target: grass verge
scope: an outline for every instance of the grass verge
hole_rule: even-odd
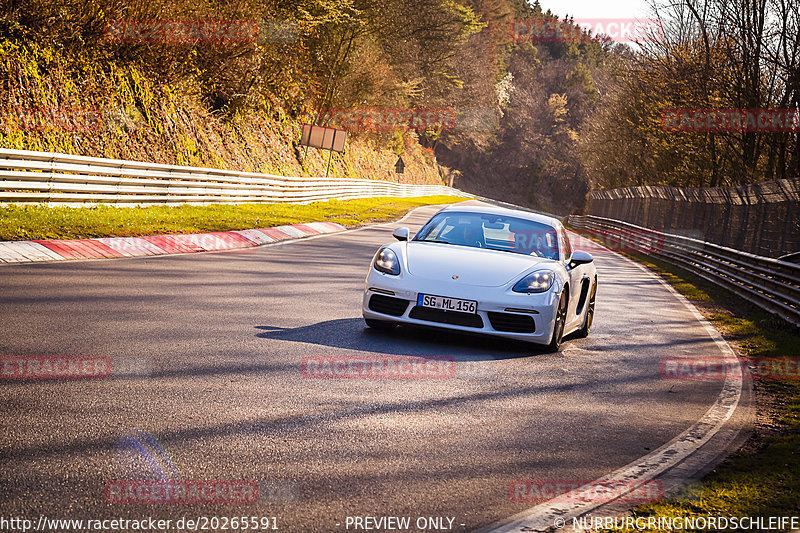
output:
[[[714,516],[737,517],[743,516],[760,517],[800,516],[800,380],[755,379],[753,384],[757,421],[753,433],[743,448],[728,458],[698,484],[673,497],[635,508],[632,514],[643,517],[699,517]],[[700,312],[716,327],[742,358],[786,358],[795,362],[800,359],[800,339],[797,329],[738,296],[674,265],[641,254],[625,254],[658,274],[695,305]],[[658,528],[647,531],[666,531]]]
[[[743,448],[729,458],[697,485],[674,498],[639,507],[634,511],[637,516],[752,516],[757,517],[800,516],[800,382],[796,380],[755,379],[753,384],[757,418],[753,434]],[[743,358],[787,358],[794,361],[800,360],[800,339],[795,328],[736,295],[673,265],[634,253],[632,257],[660,275],[695,305]]]
[[[463,197],[445,196],[428,196],[417,198],[374,198],[351,200],[333,200],[301,205],[295,204],[252,204],[196,206],[191,205],[136,207],[132,208],[105,206],[71,208],[16,204],[0,207],[0,240],[76,239],[81,238],[136,236],[162,234],[196,233],[270,227],[287,224],[321,221],[331,221],[350,227],[396,219],[415,207],[465,201]]]

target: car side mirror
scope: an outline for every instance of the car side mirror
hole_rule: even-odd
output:
[[[573,253],[569,263],[569,267],[573,268],[580,265],[592,263],[593,259],[592,255],[586,252],[578,251],[573,252]]]
[[[393,230],[393,236],[399,241],[407,241],[409,237],[409,229],[406,227],[401,227]]]

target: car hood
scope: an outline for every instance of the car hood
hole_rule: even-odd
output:
[[[552,261],[542,258],[500,251],[445,244],[417,242],[408,242],[406,250],[407,267],[410,274],[418,277],[432,280],[454,282],[453,276],[459,276],[454,280],[467,285],[482,286],[502,286],[516,279],[529,269],[537,264]]]

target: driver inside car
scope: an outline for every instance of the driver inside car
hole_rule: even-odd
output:
[[[553,235],[548,232],[531,231],[531,230],[519,227],[511,226],[510,229],[514,238],[514,248],[522,253],[552,259],[558,259],[558,251],[557,244]]]

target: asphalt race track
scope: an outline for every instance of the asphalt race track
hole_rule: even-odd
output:
[[[690,427],[714,402],[722,384],[717,381],[680,381],[661,378],[662,358],[719,353],[709,335],[680,301],[653,277],[619,255],[592,246],[600,278],[595,325],[589,339],[568,340],[560,354],[546,354],[530,346],[406,327],[384,334],[366,329],[359,313],[364,279],[371,256],[399,224],[416,230],[436,208],[417,209],[405,222],[242,251],[130,259],[12,265],[0,267],[0,353],[4,356],[93,356],[110,358],[113,373],[106,379],[49,380],[0,380],[3,431],[0,435],[0,516],[91,519],[118,518],[276,517],[279,531],[347,531],[347,516],[375,516],[442,517],[456,531],[470,531],[533,506],[511,500],[508,487],[515,479],[592,480],[647,454]],[[109,481],[159,479],[251,481],[261,487],[259,500],[248,504],[111,504],[103,493]],[[303,358],[321,356],[379,356],[452,357],[456,373],[442,379],[317,379],[302,373]]]

